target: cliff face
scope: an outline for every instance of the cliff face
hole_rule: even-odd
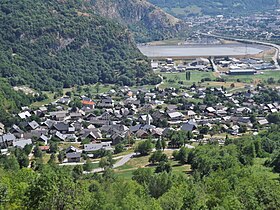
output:
[[[170,37],[178,32],[182,26],[182,22],[178,19],[164,12],[164,11],[150,3],[144,0],[97,0],[90,2],[93,6],[95,12],[100,15],[111,19],[116,20],[123,24],[127,25],[134,34],[135,39],[140,42],[143,41],[158,40]]]

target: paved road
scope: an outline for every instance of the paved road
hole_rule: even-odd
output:
[[[113,168],[116,168],[121,166],[128,162],[135,154],[136,156],[136,153],[130,153],[132,154],[125,155],[120,161],[116,162],[113,166]]]
[[[212,37],[216,38],[220,38],[230,40],[236,41],[249,43],[254,44],[258,44],[272,47],[276,50],[275,54],[272,58],[275,64],[276,68],[275,70],[280,70],[280,67],[277,60],[279,58],[280,54],[280,46],[272,43],[268,43],[266,42],[253,40],[245,39],[235,38],[231,37],[227,37],[219,35],[216,35],[210,33],[210,32],[208,33],[200,33],[203,35]]]
[[[128,162],[135,154],[136,156],[136,153],[130,153],[130,154],[123,156],[122,159],[117,162],[113,165],[113,168],[116,168],[121,166]],[[95,173],[101,172],[105,169],[101,168],[97,168],[95,169],[90,172],[84,172],[84,174]]]
[[[87,162],[72,162],[68,163],[66,159],[65,159],[64,163],[59,164],[59,166],[72,166],[79,165],[83,165]],[[112,158],[115,160],[123,158],[125,156],[118,156],[116,157]],[[90,162],[93,163],[99,163],[99,161],[92,161],[94,162]]]
[[[214,59],[212,58],[211,57],[210,62],[211,64],[214,72],[219,72],[217,67],[215,63],[214,64]]]
[[[162,76],[161,75],[157,75],[161,78],[162,81],[154,87],[159,88],[159,86],[164,84],[164,81]]]

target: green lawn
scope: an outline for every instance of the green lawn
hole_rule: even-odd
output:
[[[150,156],[148,155],[149,156],[144,156],[132,158],[132,159],[122,166],[119,167],[114,170],[117,175],[126,179],[130,179],[132,176],[133,172],[139,168],[150,168],[154,170],[155,170],[156,166],[157,165],[149,165],[149,164],[148,160]],[[191,166],[189,165],[182,165],[177,162],[179,161],[173,161],[175,160],[171,159],[172,153],[172,151],[167,150],[169,151],[164,151],[165,155],[166,153],[170,159],[169,161],[172,167],[172,169],[173,173],[178,174],[186,174],[191,172]]]
[[[261,81],[265,81],[270,78],[275,78],[273,79],[277,82],[280,78],[280,71],[277,71],[269,70],[267,71],[262,71],[264,72],[263,74],[249,75],[238,75],[234,76],[230,75],[231,76],[225,75],[221,77],[225,78],[228,81],[236,82],[238,78],[240,81],[241,82],[251,84],[253,84],[259,82],[261,79]]]
[[[35,102],[31,104],[32,109],[33,108],[37,108],[50,103],[56,100],[54,98],[55,93],[47,92],[42,92],[44,93],[49,97],[45,100],[39,102]]]
[[[177,82],[183,81],[183,85],[189,86],[195,83],[201,82],[201,79],[208,78],[209,78],[212,80],[214,80],[216,78],[213,72],[195,71],[191,71],[191,80],[187,81],[186,78],[186,74],[185,72],[175,73],[160,73],[164,79],[164,84],[163,84],[160,86],[161,88],[172,87],[178,88],[182,86],[182,85]]]

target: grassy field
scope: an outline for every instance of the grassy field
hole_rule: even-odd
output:
[[[216,78],[213,72],[196,71],[192,71],[191,74],[191,80],[187,81],[186,78],[186,74],[185,72],[179,73],[161,73],[162,77],[164,78],[164,82],[160,87],[160,88],[173,87],[178,88],[182,86],[182,84],[177,83],[179,82],[183,82],[183,85],[189,86],[193,84],[194,83],[201,82],[201,79],[208,78],[209,78],[212,80],[214,80]]]
[[[154,170],[155,170],[156,166],[157,165],[150,165],[148,161],[150,156],[143,156],[139,157],[135,157],[133,158],[124,165],[120,167],[119,167],[114,170],[117,175],[126,179],[130,179],[132,176],[134,171],[138,169],[139,168],[150,168]],[[169,151],[164,151],[164,152],[169,158],[170,163],[172,167],[173,172],[179,174],[189,174],[191,171],[191,166],[189,165],[182,165],[177,162],[179,161],[173,161],[175,160],[171,159],[172,153],[174,151],[171,151],[167,150]]]
[[[235,75],[237,76],[229,75],[223,75],[222,78],[224,78],[228,81],[231,82],[235,82],[238,80],[242,83],[253,84],[257,84],[262,81],[267,81],[267,79],[272,78],[277,82],[280,78],[280,71],[276,71],[270,70],[272,71],[267,70],[269,71],[262,71],[264,72],[263,74],[247,75]]]
[[[39,102],[35,102],[32,104],[31,105],[32,108],[37,108],[43,106],[43,105],[48,104],[54,101],[54,97],[55,93],[47,92],[42,92],[44,93],[49,97],[45,100]]]
[[[214,81],[210,81],[208,81],[201,83],[202,86],[207,87],[223,87],[227,88],[231,92],[244,90],[246,85],[251,84],[256,85],[262,82],[268,85],[275,86],[280,85],[277,81],[280,81],[280,71],[267,70],[269,71],[263,71],[263,74],[249,75],[235,75],[237,76],[229,75],[221,75],[227,81],[223,82],[217,82],[213,80],[217,79],[217,75],[213,72],[191,71],[191,80],[187,81],[185,78],[185,72],[179,73],[160,73],[164,79],[164,83],[159,88],[165,88],[170,87],[179,88],[183,86],[189,86],[195,83],[201,82],[202,79],[209,78]],[[274,84],[268,84],[267,81],[269,78],[273,78],[275,82]],[[179,84],[179,82],[183,82],[183,84]],[[234,86],[231,85],[234,84]]]
[[[54,102],[57,99],[54,99],[55,92],[44,91],[42,92],[48,96],[49,97],[45,100],[41,101],[32,103],[31,106],[31,108],[37,108],[50,103]],[[74,90],[74,88],[64,88],[63,91],[64,94],[69,91],[70,91],[70,92]]]

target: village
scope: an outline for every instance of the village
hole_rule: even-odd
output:
[[[242,16],[228,16],[224,15],[210,16],[206,15],[195,17],[188,17],[186,22],[192,30],[193,28],[195,32],[204,32],[206,33],[210,31],[217,34],[221,34],[232,37],[241,37],[246,38],[253,40],[262,40],[278,42],[279,44],[279,30],[280,12],[279,8],[274,10],[269,11],[262,13],[258,13],[250,14]],[[193,39],[197,36],[195,33],[187,41],[193,43]],[[212,41],[204,38],[204,41],[209,43]]]
[[[115,167],[119,167],[137,155],[132,149],[132,145],[149,138],[154,141],[167,141],[166,149],[179,150],[182,145],[192,149],[197,145],[212,142],[217,142],[222,146],[227,138],[234,138],[246,134],[257,135],[261,130],[265,129],[270,125],[280,109],[280,104],[276,103],[279,99],[279,87],[272,86],[248,84],[240,89],[233,89],[235,85],[231,84],[231,88],[227,88],[227,84],[215,87],[207,86],[209,80],[201,77],[202,82],[192,82],[192,77],[202,70],[192,69],[185,69],[174,73],[164,71],[165,75],[172,74],[183,74],[185,78],[178,78],[171,81],[164,75],[162,83],[152,88],[138,87],[123,87],[113,88],[104,92],[99,92],[99,87],[94,94],[87,89],[81,93],[68,91],[54,102],[36,108],[22,107],[22,111],[17,116],[19,122],[8,128],[0,123],[0,137],[1,155],[7,155],[12,148],[23,148],[29,145],[38,148],[45,154],[58,153],[60,165],[84,164],[89,161],[95,163],[109,152],[116,154],[114,159],[120,159],[121,164],[116,163]],[[210,71],[210,62],[206,59],[196,59],[194,67],[204,65],[203,69]],[[160,71],[173,63],[172,59],[167,59]],[[192,85],[184,85],[184,81],[189,81]],[[217,65],[225,65],[221,60]],[[171,82],[174,86],[166,87]],[[29,157],[32,162],[32,153]],[[218,76],[217,81],[222,80]]]

